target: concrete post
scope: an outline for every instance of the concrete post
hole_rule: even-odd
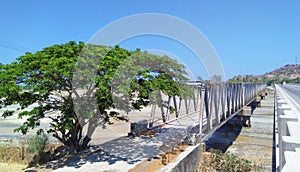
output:
[[[286,161],[284,157],[284,152],[287,151],[295,151],[295,148],[300,148],[300,138],[287,136],[283,136],[282,139],[282,154],[279,155],[282,156],[282,160],[280,160],[280,170],[282,169],[285,164]]]
[[[278,116],[283,115],[283,111],[287,110],[291,110],[291,107],[290,106],[286,104],[282,104],[278,103],[277,106],[278,106],[277,110],[277,114]]]
[[[283,137],[287,136],[287,122],[290,121],[298,121],[297,117],[293,114],[291,110],[285,110],[281,113],[283,113],[283,115],[279,115],[278,118],[278,125],[279,143],[279,162],[280,170],[283,167],[284,163],[284,152]],[[280,109],[281,108],[277,109],[280,110]]]

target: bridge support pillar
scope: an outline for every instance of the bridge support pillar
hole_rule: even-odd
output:
[[[235,125],[239,125],[245,127],[251,127],[251,118],[250,118],[252,114],[252,110],[251,106],[247,106],[243,108],[243,109],[236,117]]]
[[[262,97],[261,96],[257,96],[253,103],[255,104],[255,107],[261,107],[261,103]]]
[[[262,100],[265,99],[266,95],[267,97],[267,93],[268,92],[264,91],[260,94],[260,96]]]
[[[252,113],[253,111],[256,107],[261,107],[261,100],[262,100],[261,96],[256,96],[256,98],[247,106],[251,106],[252,108]]]

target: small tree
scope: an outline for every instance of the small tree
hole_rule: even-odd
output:
[[[151,92],[158,89],[168,95],[180,95],[180,88],[178,84],[186,80],[185,76],[184,66],[171,59],[166,56],[161,57],[152,55],[138,50],[130,52],[117,46],[113,48],[95,45],[86,45],[82,42],[77,43],[72,41],[62,45],[53,45],[35,53],[27,53],[17,59],[17,61],[7,65],[1,65],[0,84],[0,101],[3,106],[8,106],[14,104],[19,104],[24,111],[18,114],[20,118],[27,117],[27,121],[16,130],[25,134],[31,129],[40,125],[40,119],[47,118],[51,119],[50,127],[47,132],[74,151],[79,151],[87,147],[97,126],[106,124],[110,118],[115,118],[121,120],[127,120],[117,112],[110,110],[116,108],[128,111],[135,109],[139,109],[151,103]],[[127,76],[117,71],[122,71],[122,67],[127,66],[125,71],[133,74],[131,78],[122,79],[127,82],[127,87],[121,84],[116,84],[112,82],[123,76]],[[5,111],[2,116],[7,117],[12,115],[15,111]],[[35,104],[34,108],[30,110],[26,110],[27,106]],[[83,126],[87,126],[87,133],[83,132]],[[134,55],[133,61],[127,60]],[[116,85],[115,92],[112,91],[114,85]],[[27,89],[22,89],[25,85]],[[85,93],[80,93],[83,89]]]
[[[28,152],[33,153],[40,155],[42,154],[45,148],[48,141],[48,138],[46,134],[42,132],[43,133],[39,133],[33,137],[29,140],[28,149],[27,147]]]

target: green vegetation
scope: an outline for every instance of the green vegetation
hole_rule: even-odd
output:
[[[300,83],[300,65],[293,65],[289,64],[280,68],[265,74],[256,76],[250,75],[241,76],[241,75],[236,76],[229,80],[229,82],[263,82],[267,84],[268,85],[274,85],[275,83],[279,84],[286,83]]]
[[[112,48],[104,46],[94,45],[86,45],[82,42],[77,43],[72,41],[65,44],[59,45],[54,45],[34,53],[28,53],[18,58],[15,62],[5,65],[0,65],[1,72],[0,77],[0,105],[7,106],[14,104],[19,104],[24,111],[18,114],[19,118],[27,117],[27,121],[16,130],[25,134],[30,130],[40,125],[40,120],[44,118],[51,118],[50,128],[46,131],[62,143],[70,148],[71,152],[75,151],[80,151],[86,148],[91,140],[91,136],[98,126],[104,127],[111,117],[120,120],[127,120],[127,117],[122,116],[117,112],[110,109],[119,109],[128,112],[134,109],[139,109],[152,103],[156,103],[161,106],[165,106],[163,101],[159,99],[161,92],[168,96],[181,95],[185,87],[180,84],[186,81],[184,66],[166,56],[156,56],[139,50],[133,51],[129,51],[117,46]],[[8,117],[12,115],[15,111],[5,111],[1,116]],[[24,109],[33,104],[37,105],[33,109],[29,110]],[[86,126],[87,131],[83,132],[83,126]],[[79,91],[85,90],[83,96]]]
[[[233,154],[226,153],[222,153],[222,151],[213,149],[212,148],[209,152],[209,156],[208,158],[206,154],[205,158],[203,153],[202,155],[205,162],[205,164],[203,161],[200,167],[200,171],[207,171],[208,168],[211,171],[232,172],[250,172],[252,168],[252,163],[249,161],[245,159],[240,158]]]
[[[293,79],[284,78],[280,79],[282,78],[271,79],[266,81],[267,85],[273,85],[277,83],[277,84],[288,83],[300,83],[300,77]]]
[[[30,139],[29,144],[27,149],[29,153],[42,154],[46,146],[48,140],[48,136],[47,138],[46,134],[42,133],[43,134],[38,134],[34,136],[34,137]]]
[[[240,158],[235,155],[227,153],[223,153],[219,150],[211,150],[215,159],[215,166],[217,171],[230,172],[246,172],[251,171],[251,162],[247,160],[243,159]]]
[[[281,78],[277,76],[276,76],[273,78],[265,78],[267,77],[262,78],[250,76],[243,76],[243,78],[242,79],[238,78],[237,77],[229,80],[229,82],[252,82],[256,83],[263,82],[270,86],[275,84],[290,83],[300,83],[300,77],[292,79],[286,78]]]
[[[46,137],[40,135],[31,138],[28,143],[24,140],[20,140],[20,144],[18,147],[17,145],[13,146],[9,144],[0,145],[0,170],[6,171],[8,170],[2,170],[8,168],[11,169],[15,169],[9,171],[24,171],[24,169],[29,167],[33,167],[39,164],[43,164],[49,161],[53,160],[57,158],[55,155],[55,150],[59,145],[50,144],[46,144]],[[42,145],[37,145],[40,144]],[[21,170],[16,170],[19,169]]]

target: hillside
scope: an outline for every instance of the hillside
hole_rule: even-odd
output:
[[[265,82],[269,85],[271,85],[275,83],[284,83],[282,82],[291,83],[300,83],[300,65],[291,64],[287,64],[287,65],[275,70],[262,75],[252,76],[254,75],[241,75],[235,76],[231,79],[228,81],[235,82],[242,82],[240,81],[247,82]]]

